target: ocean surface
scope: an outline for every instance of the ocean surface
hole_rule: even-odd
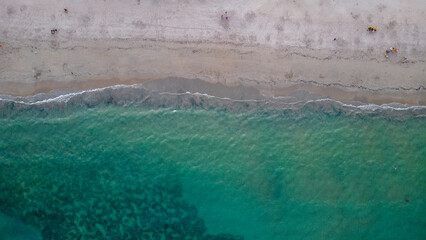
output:
[[[276,100],[237,101],[200,94],[155,94],[139,89],[119,87],[55,96],[41,95],[28,98],[0,97],[0,229],[9,229],[0,233],[0,239],[82,239],[219,239],[274,240],[297,239],[426,239],[426,108],[405,106],[347,105],[331,100],[310,100],[294,102]]]

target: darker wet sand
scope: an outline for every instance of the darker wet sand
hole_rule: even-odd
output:
[[[372,90],[358,89],[350,91],[346,88],[335,86],[320,86],[310,83],[300,84],[289,87],[283,87],[270,92],[266,89],[259,89],[252,87],[239,86],[237,92],[235,87],[231,86],[226,86],[220,83],[212,84],[199,79],[192,80],[175,78],[153,80],[147,79],[111,80],[102,79],[80,82],[65,82],[45,81],[38,83],[29,84],[25,83],[0,83],[0,88],[3,94],[18,96],[27,96],[54,91],[66,91],[66,92],[100,88],[121,84],[126,85],[139,84],[143,84],[151,89],[157,90],[163,92],[174,92],[178,93],[189,92],[193,93],[197,92],[219,97],[224,97],[241,100],[250,99],[258,99],[262,96],[267,97],[278,97],[295,96],[301,93],[313,95],[323,98],[329,98],[345,102],[353,102],[377,104],[399,103],[413,105],[426,105],[426,98],[424,93],[424,89],[416,90]],[[262,92],[269,92],[265,95],[261,95]]]

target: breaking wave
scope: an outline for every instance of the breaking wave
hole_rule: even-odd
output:
[[[426,117],[426,106],[415,106],[397,103],[378,105],[374,104],[352,103],[344,103],[337,100],[317,96],[304,93],[285,97],[266,97],[259,94],[252,94],[248,97],[240,93],[246,89],[240,89],[238,94],[234,96],[217,96],[199,92],[181,91],[164,91],[146,84],[135,84],[133,85],[118,85],[107,87],[73,92],[53,91],[49,93],[44,93],[26,97],[16,97],[8,95],[0,95],[0,117],[8,117],[20,114],[31,114],[42,115],[47,114],[51,110],[58,110],[54,112],[64,112],[79,108],[90,108],[95,106],[108,104],[119,105],[141,105],[156,108],[162,107],[173,108],[190,108],[213,109],[232,111],[269,110],[302,110],[307,109],[325,111],[330,113],[361,114],[380,114],[385,116],[398,118],[405,117]]]

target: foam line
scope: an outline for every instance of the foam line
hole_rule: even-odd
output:
[[[35,96],[40,96],[40,94],[27,97],[16,97],[5,95],[0,96],[0,101],[9,101],[21,104],[30,105],[40,105],[53,102],[67,103],[71,99],[74,97],[89,93],[101,92],[107,90],[125,89],[128,88],[141,89],[162,95],[169,95],[176,96],[191,95],[199,97],[203,97],[235,102],[280,103],[281,100],[289,99],[292,97],[272,97],[261,100],[251,99],[241,100],[224,97],[220,97],[198,92],[172,93],[174,92],[157,92],[147,88],[140,84],[126,85],[121,84],[107,87],[84,90],[68,93],[41,100],[32,101]],[[426,106],[419,106],[403,105],[396,103],[393,105],[402,105],[400,106],[392,106],[393,104],[385,104],[381,105],[371,104],[364,104],[356,105],[339,101],[334,99],[326,98],[321,98],[321,99],[297,101],[291,102],[282,102],[282,104],[289,105],[305,104],[320,102],[327,102],[336,103],[344,107],[355,108],[362,110],[375,111],[380,109],[401,111],[426,109]],[[21,99],[25,99],[27,101],[19,100]]]

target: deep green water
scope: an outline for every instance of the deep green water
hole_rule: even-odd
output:
[[[354,115],[316,111],[312,109],[269,111],[254,110],[240,113],[215,110],[156,108],[129,106],[98,106],[94,108],[76,110],[69,113],[49,115],[42,117],[18,116],[0,119],[0,211],[39,229],[45,239],[246,239],[250,240],[301,239],[426,239],[426,122],[424,117],[399,119],[376,115]]]

